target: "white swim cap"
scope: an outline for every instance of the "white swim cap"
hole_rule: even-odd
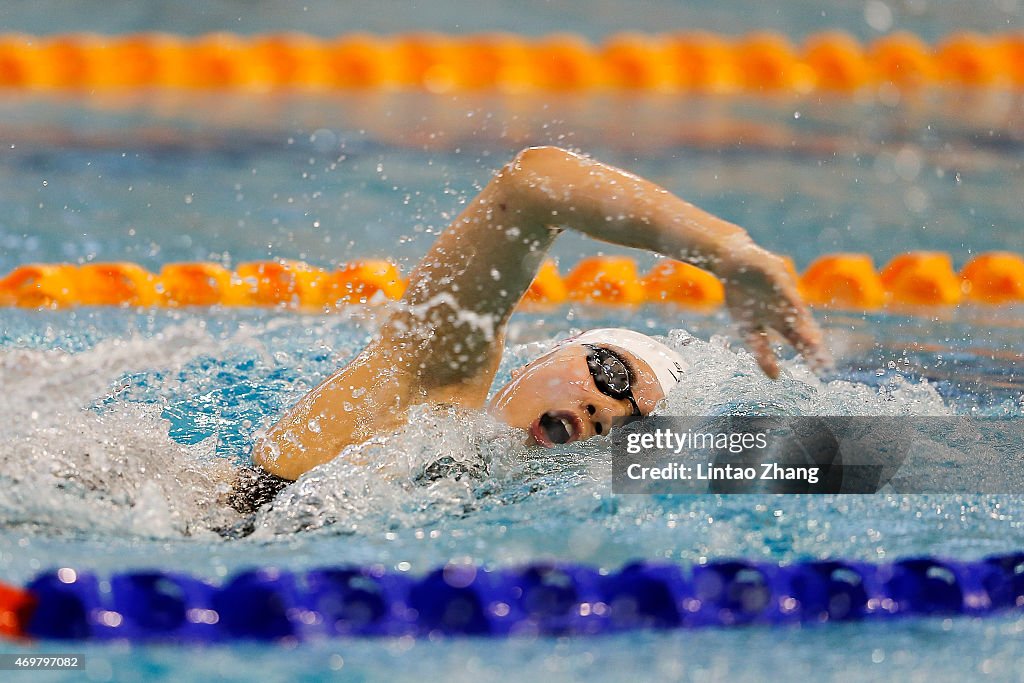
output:
[[[654,372],[666,397],[681,379],[688,366],[679,353],[662,343],[644,334],[623,328],[602,328],[588,331],[567,340],[567,342],[597,345],[607,345],[620,348],[630,353],[646,363]]]

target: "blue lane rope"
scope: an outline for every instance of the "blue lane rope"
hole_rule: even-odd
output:
[[[685,569],[676,565],[640,562],[607,574],[583,565],[548,563],[491,571],[472,565],[447,565],[420,577],[386,571],[383,567],[320,569],[296,573],[266,569],[240,572],[219,586],[182,573],[154,571],[116,574],[104,582],[94,575],[65,568],[39,574],[26,588],[38,601],[25,633],[37,639],[219,642],[242,639],[271,640],[335,637],[457,635],[495,636],[538,635],[591,635],[632,630],[870,621],[907,616],[985,615],[1024,607],[1024,552],[968,562],[928,557],[878,564],[851,561],[810,561],[781,565],[742,560],[713,562]]]

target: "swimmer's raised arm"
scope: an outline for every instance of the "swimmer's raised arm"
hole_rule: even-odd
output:
[[[409,277],[408,291],[375,340],[353,361],[306,396],[257,443],[253,458],[269,472],[292,480],[313,466],[332,459],[347,445],[360,442],[402,424],[407,408],[420,403],[449,403],[482,408],[501,358],[506,322],[534,278],[545,255],[563,227],[612,243],[649,250],[708,269],[724,280],[727,304],[764,372],[775,378],[779,370],[766,333],[773,328],[784,336],[814,365],[820,365],[820,332],[797,293],[796,284],[780,258],[755,245],[744,230],[686,202],[653,183],[613,167],[558,148],[540,147],[523,150],[490,181],[440,236]]]
[[[611,243],[653,251],[710,270],[725,282],[727,305],[765,373],[776,378],[779,369],[767,338],[769,328],[778,331],[816,366],[822,365],[821,334],[798,294],[796,284],[781,258],[755,245],[743,229],[691,205],[657,185],[616,168],[552,146],[525,149],[499,173],[446,230],[411,275],[405,312],[395,318],[385,331],[392,341],[415,339],[412,346],[425,350],[415,371],[424,388],[453,385],[477,377],[479,372],[499,360],[503,326],[536,274],[543,257],[562,227]],[[490,385],[491,372],[482,384]]]

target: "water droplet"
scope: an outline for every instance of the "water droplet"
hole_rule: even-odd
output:
[[[870,0],[866,3],[864,12],[865,20],[870,27],[879,32],[885,32],[892,28],[893,22],[893,14],[890,7],[880,0]]]

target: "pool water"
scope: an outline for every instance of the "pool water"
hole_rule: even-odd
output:
[[[927,553],[969,559],[1024,548],[1024,500],[1019,496],[613,496],[607,439],[541,452],[525,449],[520,436],[480,414],[418,409],[404,430],[352,450],[301,479],[258,516],[252,536],[226,541],[217,531],[241,520],[217,500],[232,465],[247,461],[253,436],[370,340],[386,311],[375,308],[316,314],[270,309],[129,310],[86,308],[56,311],[0,310],[0,579],[17,585],[56,564],[107,573],[135,568],[181,569],[216,580],[253,565],[299,569],[338,564],[375,564],[418,575],[455,558],[502,567],[544,558],[615,567],[637,558],[683,563],[737,557],[789,562],[812,557],[888,561]],[[974,253],[997,248],[1023,252],[1019,103],[1013,95],[933,96],[886,104],[813,99],[676,101],[658,96],[509,98],[355,94],[335,97],[6,97],[0,104],[0,273],[29,261],[133,260],[153,270],[172,260],[213,260],[231,266],[254,258],[300,258],[325,267],[364,257],[394,258],[406,272],[454,214],[521,145],[547,143],[574,147],[653,179],[686,198],[746,227],[761,244],[791,255],[800,269],[825,251],[867,251],[878,265],[912,248],[950,251],[958,267]],[[924,619],[805,628],[636,633],[590,639],[335,641],[286,646],[84,646],[91,680],[212,677],[245,680],[322,680],[332,670],[343,680],[503,680],[513,670],[519,678],[616,681],[643,671],[664,679],[744,681],[806,676],[827,680],[1023,678],[1018,614],[985,619]],[[786,360],[781,381],[766,380],[730,332],[727,317],[666,308],[608,309],[582,307],[516,315],[498,380],[570,331],[611,324],[649,331],[679,345],[687,329],[699,340],[679,348],[692,366],[686,384],[666,402],[665,415],[740,409],[803,414],[900,415],[973,414],[1020,418],[1024,412],[1021,345],[1024,308],[964,308],[867,314],[817,311],[838,363],[829,376],[815,379],[798,359]],[[553,251],[565,272],[583,254],[624,251],[568,235]],[[948,28],[949,7],[907,2],[901,17]],[[425,482],[421,472],[441,457],[464,463],[470,475]],[[11,26],[33,27],[20,3],[12,3]],[[588,26],[595,35],[617,18],[610,14]],[[219,2],[209,12],[230,15],[233,3]],[[807,3],[795,3],[784,17],[803,16]],[[0,651],[25,651],[28,646],[3,642]],[[863,12],[840,2],[840,15]],[[654,3],[673,17],[672,3]]]
[[[408,428],[311,472],[259,515],[254,535],[227,542],[214,530],[238,522],[236,514],[215,501],[226,463],[245,459],[253,434],[369,339],[379,315],[357,312],[323,317],[253,310],[150,312],[86,309],[54,312],[4,311],[6,331],[0,365],[4,384],[0,504],[0,574],[16,584],[55,564],[110,572],[153,567],[186,570],[215,580],[246,567],[272,565],[295,569],[327,565],[376,563],[417,574],[453,559],[505,567],[543,558],[578,561],[613,568],[639,557],[691,564],[706,558],[746,557],[774,561],[835,557],[880,561],[928,553],[968,559],[1021,547],[1020,496],[612,496],[608,442],[599,440],[542,453],[522,448],[521,437],[479,415],[416,411]],[[759,681],[766,671],[833,671],[868,680],[878,672],[1013,672],[1012,640],[1021,623],[1010,615],[987,620],[941,619],[800,629],[634,634],[589,640],[309,643],[282,659],[270,649],[244,644],[193,650],[186,665],[181,648],[89,646],[90,669],[128,680],[137,675],[178,675],[198,669],[244,679],[257,672],[284,679],[295,669],[311,679],[339,665],[354,680],[420,680],[424,670],[458,680],[495,679],[509,666],[541,676],[617,681],[631,665],[695,680],[725,676]],[[993,347],[1010,352],[1016,331],[983,325],[962,312],[955,321],[925,322],[918,318],[841,316],[825,321],[839,351],[838,368],[823,382],[812,377],[799,361],[787,361],[785,378],[774,383],[760,376],[750,356],[716,334],[727,322],[720,316],[681,315],[658,309],[638,311],[629,323],[680,341],[680,323],[702,338],[681,348],[691,365],[690,381],[668,401],[667,415],[751,407],[749,395],[761,410],[815,414],[944,414],[957,411],[1020,417],[1023,407],[1015,364],[987,353]],[[571,329],[621,321],[622,313],[582,309],[570,323],[525,313],[516,319],[501,376]],[[475,476],[424,483],[419,473],[440,456],[464,462]],[[911,343],[923,325],[938,339],[958,339],[935,351]],[[351,465],[347,458],[369,458],[373,467]]]
[[[244,34],[291,30],[330,36],[346,30],[382,33],[417,30],[459,33],[502,30],[537,36],[557,31],[574,31],[595,40],[620,30],[655,32],[677,28],[735,34],[771,29],[800,39],[809,33],[841,27],[864,40],[889,30],[907,30],[933,41],[954,29],[981,31],[1021,29],[1020,5],[1016,0],[956,0],[910,1],[878,6],[852,0],[834,0],[825,5],[815,0],[788,0],[782,3],[744,3],[737,0],[645,0],[640,9],[628,2],[592,2],[588,0],[523,0],[514,4],[497,0],[447,0],[440,4],[398,0],[384,4],[370,0],[356,0],[340,5],[332,0],[305,0],[300,6],[284,5],[273,0],[210,0],[199,6],[171,7],[162,3],[131,0],[80,0],[72,8],[59,0],[7,0],[3,15],[8,30],[35,33],[82,31],[121,33],[143,30],[159,30],[190,35],[213,31],[234,31]]]
[[[392,258],[408,270],[462,204],[523,146],[539,144],[570,146],[648,177],[687,199],[748,229],[761,244],[791,256],[800,269],[824,252],[869,252],[880,267],[896,254],[915,249],[948,251],[958,267],[975,253],[996,249],[1024,252],[1016,189],[1021,178],[1019,100],[1009,93],[920,95],[900,106],[813,97],[789,99],[693,98],[680,102],[671,96],[463,96],[438,98],[417,93],[255,96],[163,93],[158,99],[121,95],[86,97],[12,97],[1,101],[4,164],[0,165],[0,272],[29,261],[132,260],[154,270],[173,260],[212,260],[229,265],[260,258],[298,258],[326,267],[354,258]],[[567,234],[557,242],[553,254],[570,267],[585,253],[624,251]]]

